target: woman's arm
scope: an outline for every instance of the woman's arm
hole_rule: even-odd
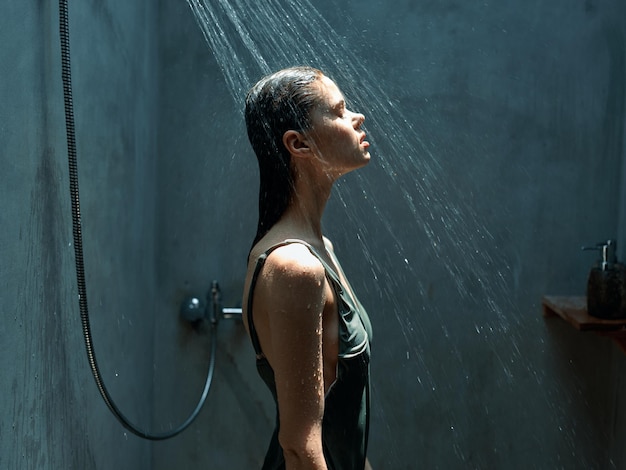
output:
[[[274,371],[277,390],[280,425],[279,441],[283,449],[287,470],[327,470],[322,448],[322,421],[324,410],[324,389],[322,343],[322,316],[326,298],[326,285],[325,270],[319,261],[302,245],[293,244],[276,249],[267,260],[264,271],[261,294],[268,313],[271,352],[268,356]]]

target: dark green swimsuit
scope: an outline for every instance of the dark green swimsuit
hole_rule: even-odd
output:
[[[357,299],[353,300],[341,283],[337,274],[307,242],[290,239],[271,247],[259,257],[251,281],[248,295],[247,316],[251,339],[257,356],[257,368],[260,375],[270,390],[277,405],[276,426],[261,470],[275,470],[286,469],[282,449],[278,441],[279,421],[276,387],[273,370],[263,353],[254,327],[252,309],[254,288],[259,274],[269,254],[277,248],[292,243],[298,243],[306,246],[325,268],[326,276],[336,295],[338,303],[339,325],[339,350],[336,380],[326,394],[322,428],[323,450],[329,470],[363,470],[366,456],[369,426],[369,367],[371,328],[369,317]]]

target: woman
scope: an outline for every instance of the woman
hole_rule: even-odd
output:
[[[244,319],[256,353],[258,371],[272,393],[277,405],[276,427],[262,469],[360,470],[365,469],[369,419],[369,341],[371,329],[367,315],[355,296],[333,252],[331,243],[322,235],[321,218],[334,181],[342,175],[367,164],[370,158],[364,132],[360,129],[365,117],[347,109],[343,95],[334,83],[319,70],[308,67],[294,67],[277,72],[262,79],[249,92],[246,99],[246,122],[249,139],[258,159],[260,172],[260,189],[258,230],[250,252],[244,291]]]

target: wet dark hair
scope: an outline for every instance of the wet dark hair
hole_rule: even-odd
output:
[[[252,247],[262,238],[283,215],[293,195],[294,185],[290,154],[283,143],[283,134],[289,130],[303,131],[310,128],[310,113],[319,98],[319,91],[315,84],[324,75],[319,69],[303,66],[284,69],[263,78],[252,87],[246,96],[245,107],[245,119],[249,140],[257,157],[260,175],[259,202],[259,216],[256,236],[253,242]]]

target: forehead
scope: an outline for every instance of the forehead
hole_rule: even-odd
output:
[[[344,100],[344,96],[337,86],[329,77],[323,76],[318,83],[319,83],[319,87],[320,99],[321,103],[328,105],[333,106],[339,103]]]

